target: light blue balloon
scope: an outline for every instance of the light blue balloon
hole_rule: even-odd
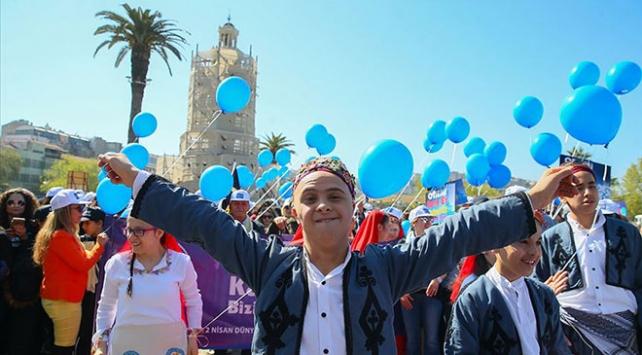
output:
[[[444,142],[447,138],[446,131],[446,122],[442,120],[435,120],[430,126],[427,132],[427,138],[432,145],[440,144]]]
[[[130,143],[124,147],[121,151],[122,155],[123,153],[135,167],[142,170],[146,167],[149,161],[149,153],[147,149],[142,145],[138,143]]]
[[[466,144],[464,148],[464,156],[469,157],[473,154],[478,153],[483,154],[486,143],[482,138],[478,137],[472,137]]]
[[[135,116],[132,122],[132,129],[134,133],[137,137],[147,137],[154,133],[157,128],[157,121],[156,117],[152,114],[147,112],[141,112]]]
[[[465,174],[466,180],[470,185],[477,187],[480,186],[484,184],[486,178],[484,178],[469,176],[471,175],[467,173]]]
[[[328,134],[326,127],[321,124],[316,124],[311,127],[307,131],[305,136],[306,144],[311,148],[317,148],[321,143],[321,142],[325,140]]]
[[[279,165],[284,166],[290,163],[291,159],[291,151],[286,148],[281,148],[276,152],[275,157],[276,160]]]
[[[292,197],[292,189],[293,185],[292,182],[285,182],[279,189],[279,195],[282,199],[286,199]]]
[[[594,63],[589,61],[582,61],[574,67],[569,75],[569,82],[572,88],[576,89],[586,85],[592,85],[596,84],[599,79],[600,74],[600,70],[598,66]]]
[[[256,180],[256,187],[259,189],[261,189],[265,187],[266,186],[266,182],[264,178],[262,177]]]
[[[544,110],[543,104],[538,98],[531,96],[527,96],[517,101],[517,102],[513,110],[513,116],[518,124],[526,128],[530,128],[534,126],[540,122],[542,118]]]
[[[497,165],[501,164],[505,160],[507,152],[507,148],[503,143],[495,141],[486,146],[484,150],[484,154],[487,158],[490,165]]]
[[[260,167],[263,168],[269,165],[273,162],[273,155],[271,151],[267,149],[265,149],[260,151],[257,157],[257,161]]]
[[[122,184],[114,184],[108,178],[100,182],[96,190],[96,199],[98,204],[106,214],[115,214],[126,208],[132,196],[132,189]]]
[[[490,165],[486,156],[482,154],[476,153],[469,157],[466,163],[466,174],[470,177],[469,182],[472,184],[471,180],[475,182],[482,181],[477,186],[485,181],[489,171],[490,171]]]
[[[499,189],[504,187],[510,182],[511,178],[511,172],[509,168],[504,165],[498,165],[492,166],[488,174],[487,179],[488,183],[492,188]]]
[[[283,179],[288,177],[289,173],[290,172],[288,167],[287,166],[283,166],[279,169],[278,174]]]
[[[275,167],[273,167],[266,171],[267,182],[270,182],[274,180],[278,177],[278,169]]]
[[[233,177],[228,168],[220,165],[214,165],[205,170],[200,177],[199,186],[202,196],[212,201],[217,201],[227,196],[231,190],[233,185]]]
[[[250,169],[246,166],[244,165],[240,165],[236,167],[236,170],[239,182],[240,188],[246,190],[253,184],[254,180],[254,175]]]
[[[459,116],[454,118],[447,124],[446,129],[446,133],[448,138],[454,143],[459,143],[465,140],[468,136],[470,132],[470,126],[468,122],[465,118]]]
[[[320,142],[316,147],[317,153],[320,155],[326,155],[330,153],[335,149],[336,145],[336,141],[335,137],[331,134],[328,134],[325,139]]]
[[[444,186],[448,181],[450,174],[450,170],[448,164],[444,160],[440,159],[435,159],[427,165],[423,172],[422,179],[422,184],[426,189],[439,188]]]
[[[619,101],[615,95],[604,87],[591,85],[586,85],[575,90],[572,95],[568,96],[564,101],[561,109],[560,120],[563,127],[573,137],[585,143],[605,145],[615,138],[621,124],[622,116],[622,109]]]
[[[443,146],[444,142],[437,144],[432,144],[427,137],[424,141],[423,146],[424,144],[424,149],[429,153],[435,153],[439,151]]]
[[[562,144],[559,138],[553,134],[549,133],[541,133],[536,136],[530,148],[530,154],[536,162],[544,166],[548,167],[558,161],[562,150]]]
[[[642,71],[639,65],[630,61],[623,61],[618,63],[609,70],[606,76],[606,85],[614,94],[622,95],[633,91],[639,84],[642,78]]]
[[[408,148],[398,141],[392,140],[382,140],[371,146],[366,150],[361,158],[358,172],[359,182],[362,190],[365,195],[371,198],[381,198],[389,196],[398,192],[405,186],[412,176],[413,170],[413,158]]]
[[[405,220],[401,222],[401,226],[403,230],[404,234],[404,235],[408,235],[409,232],[411,227],[411,222],[407,220]]]
[[[225,113],[235,113],[244,109],[250,101],[251,95],[251,89],[248,83],[243,78],[236,76],[231,76],[222,81],[217,88],[216,93],[216,101],[219,108]]]
[[[104,168],[100,168],[98,174],[97,173],[97,178],[98,182],[100,182],[106,178],[108,177],[106,172]]]

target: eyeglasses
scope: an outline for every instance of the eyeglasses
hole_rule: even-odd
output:
[[[126,228],[125,231],[127,236],[131,236],[132,235],[138,237],[142,237],[146,232],[151,231],[157,229],[155,228]]]
[[[25,202],[22,200],[8,200],[7,203],[8,206],[13,206],[14,204],[20,206],[25,206]]]
[[[272,219],[275,217],[271,215],[265,215],[261,217],[264,219]]]

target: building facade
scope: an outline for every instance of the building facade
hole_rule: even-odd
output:
[[[203,171],[213,165],[222,165],[231,169],[235,163],[246,165],[252,169],[256,164],[255,158],[259,143],[255,135],[255,117],[257,58],[253,57],[251,51],[247,55],[237,48],[239,31],[229,21],[218,29],[219,38],[217,46],[205,51],[198,50],[192,55],[188,102],[187,129],[181,136],[180,141],[178,171],[171,179],[193,191],[198,190],[198,182]],[[215,94],[219,83],[229,76],[239,76],[245,79],[251,87],[252,91],[250,102],[244,110],[231,114],[223,114],[209,126],[219,108],[216,103]]]

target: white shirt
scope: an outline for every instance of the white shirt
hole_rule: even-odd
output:
[[[523,277],[511,282],[497,272],[496,267],[491,267],[486,275],[489,279],[501,293],[507,305],[520,339],[522,354],[540,354],[540,349],[537,337],[537,322],[529,294],[528,288]]]
[[[569,216],[568,221],[571,227],[580,267],[585,287],[557,294],[557,298],[561,306],[575,309],[595,314],[610,314],[625,311],[638,312],[637,304],[634,294],[629,290],[619,287],[607,285],[605,276],[606,244],[604,226],[606,220],[602,213],[598,211],[598,218],[592,231],[585,229],[576,221]]]
[[[351,257],[349,249],[342,264],[341,264],[324,276],[310,261],[307,253],[304,249],[304,261],[306,265],[307,282],[309,293],[309,298],[304,318],[302,343],[300,349],[301,355],[322,354],[346,354],[345,331],[343,307],[343,278],[344,270]]]
[[[185,301],[187,319],[189,328],[200,328],[202,319],[202,300],[197,284],[197,276],[190,258],[187,254],[179,253],[168,249],[166,254],[151,272],[146,272],[143,265],[136,259],[134,265],[132,296],[127,295],[127,290],[130,274],[130,268],[131,252],[118,253],[109,259],[105,267],[105,279],[101,297],[98,307],[96,319],[96,333],[94,337],[94,342],[106,330],[112,328],[115,321],[117,325],[145,325],[181,322],[181,310],[180,293],[182,291]]]

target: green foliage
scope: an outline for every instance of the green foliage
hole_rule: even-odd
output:
[[[642,157],[638,159],[637,163],[632,164],[627,170],[622,178],[618,179],[618,183],[614,186],[612,185],[613,192],[612,200],[621,200],[625,202],[627,207],[629,219],[633,219],[634,216],[642,214]]]
[[[68,172],[72,171],[83,172],[87,173],[88,191],[95,191],[97,184],[97,175],[99,170],[95,159],[89,159],[77,157],[69,155],[63,155],[62,159],[55,162],[49,169],[45,170],[40,187],[41,191],[46,191],[52,187],[61,186],[66,187],[68,180]]]
[[[502,196],[503,192],[500,190],[492,188],[487,184],[485,183],[479,187],[470,185],[467,181],[464,180],[464,185],[467,196],[475,197],[476,196],[485,196],[489,198],[493,198],[497,197]]]
[[[259,145],[259,149],[269,149],[274,155],[280,148],[288,148],[294,146],[288,138],[281,133],[277,134],[271,132],[270,135],[265,136],[260,140]],[[292,150],[289,151],[293,154],[296,153]]]
[[[6,147],[2,147],[0,150],[0,192],[9,188],[9,182],[17,179],[20,169],[22,161],[20,156],[16,150],[11,148]]]
[[[577,146],[569,150],[565,153],[568,155],[577,158],[581,160],[587,160],[591,158],[592,154],[589,152],[583,149],[582,147]]]

